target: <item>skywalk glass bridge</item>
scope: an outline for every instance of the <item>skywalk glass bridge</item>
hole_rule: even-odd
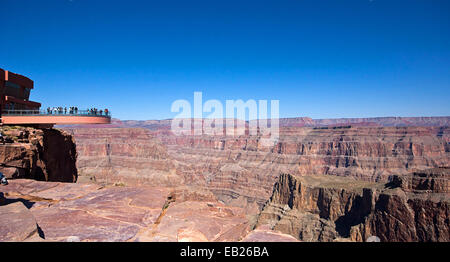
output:
[[[111,112],[102,110],[66,110],[3,110],[1,116],[1,123],[7,125],[54,125],[77,124],[107,124],[111,123]]]

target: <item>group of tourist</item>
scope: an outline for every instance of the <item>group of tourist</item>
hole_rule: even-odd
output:
[[[106,117],[109,113],[108,109],[100,110],[102,109],[98,110],[97,108],[90,108],[92,109],[88,109],[89,114],[95,115],[99,115],[97,114],[102,115],[104,113],[105,116],[106,114]]]
[[[78,110],[78,108],[76,107],[69,107],[69,112],[67,108],[68,107],[51,107],[53,108],[48,107],[47,109],[47,113],[50,114],[67,114],[68,111],[70,115],[71,114],[77,114]]]
[[[47,109],[47,113],[50,114],[78,114],[79,112],[78,107],[68,107],[70,108],[64,107],[48,107]],[[88,115],[103,115],[103,114],[107,116],[109,113],[108,109],[100,110],[99,110],[96,108],[91,108],[86,111]]]

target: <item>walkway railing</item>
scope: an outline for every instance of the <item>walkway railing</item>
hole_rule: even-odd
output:
[[[1,115],[20,116],[40,116],[38,115],[45,116],[80,116],[111,117],[111,113],[110,111],[106,112],[105,111],[99,112],[101,111],[85,110],[50,110],[51,111],[43,110],[3,110]]]

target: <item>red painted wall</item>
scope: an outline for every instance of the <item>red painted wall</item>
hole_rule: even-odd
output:
[[[10,81],[11,82],[27,88],[33,89],[34,85],[34,82],[30,79],[22,75],[21,75],[7,71],[6,70],[5,79],[6,81]]]

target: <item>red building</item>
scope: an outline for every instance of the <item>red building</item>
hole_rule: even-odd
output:
[[[34,84],[32,80],[24,76],[0,69],[0,87],[1,101],[0,101],[2,110],[39,110],[41,104],[37,102],[29,101],[30,93],[34,86]]]
[[[31,91],[34,87],[34,82],[30,79],[24,76],[10,72],[6,70],[0,69],[0,121],[2,125],[30,125],[50,127],[56,124],[108,124],[111,120],[111,114],[102,110],[71,110],[66,108],[58,110],[40,110],[41,105],[39,102],[29,101]]]

